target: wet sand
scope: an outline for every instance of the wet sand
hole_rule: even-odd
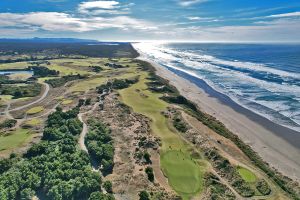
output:
[[[285,175],[300,182],[300,133],[285,127],[279,125],[237,104],[225,95],[218,92],[213,89],[202,80],[199,79],[180,71],[164,67],[141,56],[138,58],[150,62],[156,69],[158,75],[170,81],[170,84],[175,86],[181,94],[196,104],[203,111],[215,117],[225,125],[228,129],[241,138],[244,142],[248,144],[267,162],[273,167]]]

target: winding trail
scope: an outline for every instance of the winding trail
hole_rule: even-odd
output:
[[[88,129],[87,125],[82,118],[82,116],[93,112],[99,105],[99,103],[95,103],[92,109],[88,111],[83,113],[79,113],[78,115],[78,119],[83,123],[83,127],[81,132],[80,135],[78,143],[80,147],[80,149],[86,152],[88,152],[87,148],[85,144],[85,137],[88,131]]]
[[[46,83],[40,83],[45,86],[45,90],[41,97],[38,99],[32,102],[27,104],[13,109],[9,109],[10,105],[10,103],[6,110],[5,113],[6,111],[6,116],[8,112],[16,111],[21,110],[28,107],[40,102],[41,101],[48,95],[50,88],[50,86]]]

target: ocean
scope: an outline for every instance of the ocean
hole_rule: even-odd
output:
[[[186,74],[205,82],[214,90],[225,95],[239,105],[260,115],[278,124],[300,132],[300,45],[282,44],[223,44],[187,43],[136,43],[132,45],[147,58],[161,65],[174,72],[181,72],[177,74]]]

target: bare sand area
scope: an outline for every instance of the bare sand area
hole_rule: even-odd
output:
[[[170,81],[170,84],[176,87],[183,96],[195,103],[203,111],[215,117],[225,125],[228,129],[241,138],[244,142],[248,144],[267,162],[273,167],[285,175],[299,182],[300,182],[300,133],[276,124],[265,118],[257,114],[238,105],[226,96],[215,91],[204,82],[191,76],[178,71],[173,71],[141,56],[138,59],[146,61],[152,64],[156,69],[158,75]]]

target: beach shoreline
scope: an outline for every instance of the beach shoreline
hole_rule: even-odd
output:
[[[205,112],[213,116],[222,123],[232,132],[238,136],[264,159],[268,163],[278,171],[298,182],[300,182],[300,134],[295,131],[279,125],[239,105],[228,97],[216,91],[209,86],[204,81],[182,72],[172,69],[168,69],[151,60],[147,59],[140,51],[140,55],[137,59],[149,62],[156,70],[157,75],[169,81],[170,84],[176,87],[180,94],[196,104],[200,110]]]

